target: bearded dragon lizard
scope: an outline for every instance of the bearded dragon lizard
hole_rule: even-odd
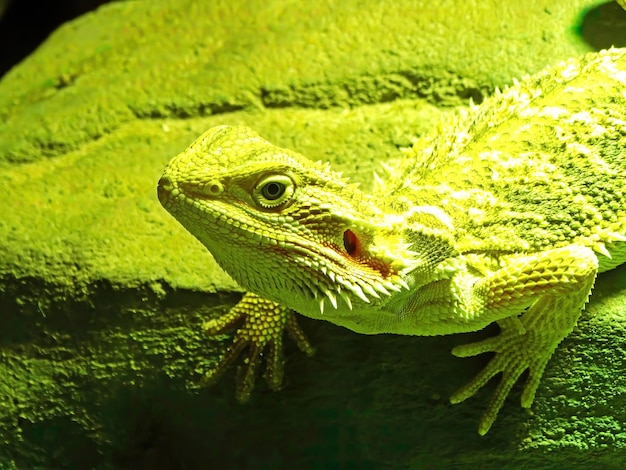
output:
[[[204,325],[209,334],[219,334],[240,324],[233,343],[209,379],[214,380],[248,348],[247,370],[238,384],[237,397],[244,402],[249,398],[262,355],[267,357],[266,378],[271,388],[280,388],[283,370],[282,343],[285,331],[306,354],[313,350],[297,323],[294,312],[366,334],[439,335],[476,331],[496,321],[500,328],[499,336],[454,348],[453,354],[462,358],[492,351],[495,355],[481,373],[451,397],[452,404],[465,401],[497,374],[503,374],[478,427],[482,436],[490,429],[507,395],[523,372],[529,372],[521,399],[522,407],[530,407],[547,363],[559,343],[573,330],[599,273],[614,268],[626,260],[626,49],[610,49],[552,66],[469,108],[406,151],[401,161],[368,195],[323,163],[310,161],[296,152],[274,146],[249,128],[221,126],[210,129],[168,164],[158,186],[159,202],[190,232],[207,247],[221,267],[248,291],[229,313]]]

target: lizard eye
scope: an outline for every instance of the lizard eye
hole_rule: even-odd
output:
[[[253,192],[253,197],[257,204],[263,208],[273,208],[283,204],[289,200],[290,200],[294,192],[294,185],[292,180],[288,177],[284,175],[270,175],[260,180],[255,188]]]

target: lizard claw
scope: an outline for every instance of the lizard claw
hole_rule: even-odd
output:
[[[529,409],[532,403],[542,375],[547,363],[558,343],[554,344],[546,344],[530,331],[520,328],[510,328],[508,323],[503,323],[501,334],[475,343],[457,346],[452,350],[452,354],[458,357],[469,357],[488,352],[495,352],[494,356],[483,370],[468,383],[455,392],[450,398],[450,403],[457,404],[471,397],[497,374],[502,373],[500,381],[480,421],[478,431],[480,435],[484,435],[489,431],[512,388],[525,371],[530,370],[522,395],[521,402],[522,407]]]
[[[284,373],[283,344],[283,334],[284,330],[294,340],[299,349],[308,355],[312,355],[314,350],[297,322],[295,313],[289,309],[251,293],[247,293],[238,304],[222,317],[205,322],[204,329],[210,335],[216,335],[237,328],[234,341],[228,348],[215,369],[206,374],[203,383],[207,385],[216,383],[247,348],[248,352],[243,365],[238,368],[237,378],[236,397],[240,402],[248,401],[255,384],[256,376],[262,357],[266,355],[266,367],[264,376],[271,390],[279,390]]]

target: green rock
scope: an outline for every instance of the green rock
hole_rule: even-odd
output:
[[[293,2],[284,0],[203,2],[156,0],[112,3],[61,27],[31,56],[0,80],[0,177],[4,184],[0,208],[0,303],[2,323],[0,381],[0,468],[569,468],[623,468],[626,457],[626,271],[622,267],[601,276],[591,302],[576,331],[564,341],[549,366],[530,414],[519,407],[519,387],[486,438],[478,437],[475,426],[493,386],[469,402],[452,407],[446,398],[480,369],[487,359],[455,359],[449,349],[484,333],[440,338],[361,336],[328,324],[301,319],[318,353],[308,360],[287,344],[287,374],[283,391],[270,393],[260,378],[251,404],[235,403],[233,373],[209,390],[198,382],[228,345],[229,337],[207,338],[202,333],[202,321],[225,312],[237,300],[241,290],[215,266],[209,254],[159,206],[154,188],[166,162],[206,129],[217,124],[246,124],[273,142],[317,159],[324,159],[367,186],[378,163],[392,158],[451,111],[545,65],[589,51],[600,40],[622,42],[626,14],[615,4],[600,5],[598,1],[484,2],[371,1]]]

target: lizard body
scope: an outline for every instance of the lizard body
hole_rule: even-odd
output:
[[[479,330],[496,321],[502,330],[499,335],[477,343],[456,347],[452,353],[462,357],[495,351],[493,359],[477,377],[451,397],[453,404],[467,399],[499,372],[503,376],[479,425],[481,435],[489,430],[510,390],[524,371],[530,371],[522,396],[523,407],[531,405],[544,368],[560,341],[572,331],[593,287],[597,273],[626,262],[626,49],[612,49],[570,60],[529,77],[464,112],[410,148],[396,166],[389,165],[369,195],[324,164],[270,144],[249,128],[221,126],[209,130],[169,163],[159,184],[159,198],[164,207],[210,250],[217,262],[249,293],[223,318],[207,322],[207,331],[215,335],[242,322],[234,343],[210,378],[217,378],[245,348],[249,348],[249,368],[238,386],[238,398],[248,399],[262,353],[267,353],[267,380],[276,389],[282,380],[282,338],[284,329],[307,354],[313,350],[295,321],[294,312],[369,334],[441,335]]]

